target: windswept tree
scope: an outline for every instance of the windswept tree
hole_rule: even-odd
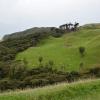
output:
[[[74,27],[74,31],[76,31],[79,25],[79,23],[75,22]]]
[[[65,30],[69,31],[67,32],[76,31],[79,25],[79,23],[75,22],[75,24],[72,24],[71,22],[60,26],[60,29]]]
[[[71,23],[69,23],[68,26],[69,31],[71,31],[71,29],[73,26],[73,24]]]
[[[69,30],[69,28],[68,24],[64,24],[66,25],[66,30]]]

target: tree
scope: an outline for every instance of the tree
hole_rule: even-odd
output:
[[[40,66],[42,66],[43,57],[41,55],[38,59]]]
[[[74,31],[76,31],[78,26],[79,26],[79,23],[75,22],[74,27]]]
[[[85,47],[79,47],[79,52],[83,58],[85,51]]]
[[[69,23],[68,26],[69,31],[71,31],[71,27],[74,25],[71,23]]]
[[[68,31],[69,30],[68,25],[69,24],[65,24],[66,26],[66,30]]]
[[[77,31],[77,29],[79,25],[79,23],[75,22],[75,24],[72,24],[71,22],[60,26],[60,29],[65,30],[69,31],[67,32]]]

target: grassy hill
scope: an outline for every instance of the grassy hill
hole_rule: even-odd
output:
[[[62,70],[63,67],[63,70],[71,71],[72,70],[79,70],[80,68],[80,64],[82,61],[83,65],[83,69],[84,69],[95,66],[96,63],[96,65],[100,64],[100,33],[100,29],[83,29],[85,30],[80,30],[77,32],[70,33],[66,34],[62,37],[58,38],[50,37],[49,38],[42,41],[41,42],[37,47],[32,47],[28,49],[23,52],[18,54],[16,58],[18,60],[22,59],[26,59],[28,62],[30,67],[36,67],[34,66],[39,65],[38,59],[41,55],[43,58],[43,64],[46,64],[50,60],[54,61],[54,66],[52,67]],[[81,46],[85,47],[86,50],[85,55],[82,59],[81,55],[80,57],[79,48]]]
[[[47,86],[42,88],[32,89],[31,89],[20,91],[11,92],[0,94],[0,100],[100,100],[100,79],[96,79],[98,80],[89,80],[81,81],[69,84],[68,83],[64,83],[52,86]]]
[[[82,28],[89,29],[100,29],[100,23],[92,23],[90,24],[86,24],[82,26]]]

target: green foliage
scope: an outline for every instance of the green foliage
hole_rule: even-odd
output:
[[[38,62],[39,60],[40,66],[43,60],[43,57],[39,57]]]
[[[56,28],[51,28],[52,32],[51,30],[51,34],[52,36],[57,38],[62,36],[65,32],[66,31]]]
[[[100,81],[99,79],[97,80],[87,80],[86,82],[86,80],[78,82],[72,83],[73,84],[64,83],[51,86],[44,87],[40,88],[42,87],[35,89],[29,89],[21,91],[15,91],[15,92],[13,91],[9,93],[2,93],[0,96],[0,100],[100,100]],[[32,82],[33,84],[35,83],[33,82]]]
[[[9,78],[14,79],[22,79],[25,75],[24,74],[26,71],[26,64],[25,66],[23,62],[16,61],[16,62],[11,63],[9,73]]]
[[[53,67],[54,63],[54,61],[53,60],[49,60],[48,65],[49,63],[49,66]]]
[[[83,58],[85,51],[85,47],[79,47],[79,52]]]
[[[6,77],[8,77],[10,68],[11,63],[9,62],[1,62],[0,65],[0,78],[2,79]]]
[[[53,63],[49,64],[49,66],[45,67],[40,67],[32,69],[27,69],[25,63],[22,61],[15,61],[7,63],[4,65],[5,64],[1,64],[0,71],[0,90],[2,91],[14,89],[18,89],[33,88],[47,85],[52,84],[54,84],[60,82],[72,82],[76,81],[80,79],[89,78],[96,77],[94,78],[99,78],[100,76],[100,67],[96,67],[88,70],[86,71],[80,72],[74,71],[68,72],[62,71],[58,71],[52,68],[53,64],[52,66]]]
[[[30,34],[24,37],[17,38],[11,39],[7,39],[1,42],[0,43],[0,61],[3,61],[14,60],[17,53],[21,52],[25,50],[30,47],[35,46],[36,46],[38,42],[40,42],[41,39],[47,38],[50,34],[45,32],[41,33],[42,32],[38,33]]]
[[[100,77],[100,66],[96,67],[95,67],[91,69],[90,68],[89,74],[92,76],[96,77]]]
[[[48,33],[52,33],[52,29],[54,28],[55,30],[55,27],[43,27],[37,28],[39,27],[36,27],[29,29],[19,32],[13,33],[9,35],[9,34],[4,36],[3,39],[4,40],[11,39],[22,38],[32,34],[39,33],[44,33],[44,32]]]

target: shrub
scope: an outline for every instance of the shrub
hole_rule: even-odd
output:
[[[42,66],[43,56],[42,58],[41,55],[38,59],[40,66],[41,68]]]
[[[51,28],[52,32],[51,31],[52,35],[52,36],[57,38],[62,36],[65,32],[66,31],[56,28]]]
[[[68,81],[68,82],[72,82],[79,79],[80,75],[78,72],[73,71],[69,73],[68,72],[66,77]]]
[[[11,79],[20,79],[24,77],[25,75],[24,74],[26,70],[26,67],[23,62],[19,61],[16,61],[14,62],[10,65],[9,76]]]
[[[79,47],[79,52],[83,58],[85,51],[85,47]]]
[[[96,67],[91,69],[90,68],[89,73],[91,76],[100,77],[100,67]]]
[[[4,80],[0,80],[0,90],[3,91],[11,89],[12,89],[16,88],[13,86],[16,85],[12,83],[14,82],[8,79],[2,79]]]

